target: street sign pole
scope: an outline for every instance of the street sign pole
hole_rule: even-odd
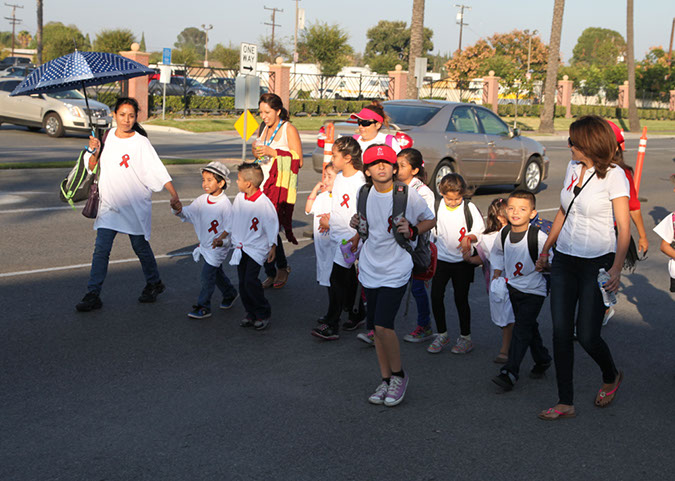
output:
[[[162,120],[165,120],[165,113],[166,95],[166,83],[164,83],[163,86],[163,95],[162,114]]]

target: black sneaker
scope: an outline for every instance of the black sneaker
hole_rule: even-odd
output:
[[[359,320],[349,319],[343,323],[342,326],[343,330],[347,331],[351,331],[356,330],[364,326],[365,324],[365,320],[363,319]]]
[[[550,368],[551,364],[549,361],[548,363],[540,364],[535,364],[530,372],[529,377],[532,379],[539,379],[543,378],[546,371]]]
[[[144,303],[152,303],[156,301],[158,295],[165,291],[165,286],[161,281],[161,280],[153,284],[147,283],[143,290],[141,295],[138,299],[139,302]]]
[[[505,391],[511,391],[514,387],[515,384],[507,373],[502,372],[499,375],[492,378],[492,381],[500,387]]]
[[[94,292],[88,292],[83,298],[76,306],[76,310],[80,312],[88,312],[102,307],[102,302],[98,294]]]
[[[311,333],[314,336],[326,340],[339,340],[339,333],[337,329],[334,329],[330,326],[326,324],[321,324],[321,325],[313,329]]]

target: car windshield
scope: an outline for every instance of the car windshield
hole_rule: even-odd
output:
[[[440,109],[440,107],[423,105],[425,106],[413,105],[397,105],[385,104],[384,109],[390,118],[392,123],[397,124],[413,126],[420,126],[426,124]]]
[[[83,94],[76,90],[68,90],[66,91],[48,93],[47,95],[52,98],[65,100],[68,99],[84,99]]]
[[[187,84],[190,86],[195,87],[203,87],[203,84],[191,78],[188,78],[187,80]]]

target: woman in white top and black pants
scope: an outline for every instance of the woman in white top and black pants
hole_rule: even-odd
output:
[[[584,116],[570,126],[568,141],[573,160],[568,164],[561,196],[561,207],[555,218],[551,231],[537,263],[539,269],[546,267],[548,250],[556,243],[551,275],[551,311],[554,331],[553,335],[554,355],[559,397],[558,405],[540,413],[539,418],[552,420],[575,416],[573,397],[574,332],[575,318],[579,343],[601,368],[603,383],[595,399],[596,406],[605,407],[611,403],[622,380],[622,373],[617,370],[609,348],[600,335],[605,308],[602,295],[597,283],[598,271],[603,267],[610,275],[604,290],[615,292],[619,289],[621,272],[630,239],[629,212],[629,185],[623,169],[612,163],[617,146],[614,135],[608,123],[599,116]],[[618,237],[614,231],[615,218]]]

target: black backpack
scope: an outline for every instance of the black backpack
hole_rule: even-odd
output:
[[[539,257],[538,236],[540,229],[537,225],[531,223],[527,233],[527,240],[529,255],[535,265]],[[500,234],[502,250],[503,251],[505,242],[508,235],[511,231],[512,226],[509,224],[502,229]],[[550,290],[550,273],[546,272],[542,273],[546,282],[546,293],[549,294]]]
[[[411,255],[413,262],[413,276],[426,274],[432,262],[432,256],[429,231],[420,235],[416,246],[414,250],[409,241],[394,228],[392,228],[392,232],[397,243]],[[404,217],[407,205],[408,193],[408,186],[400,182],[394,182],[393,191],[392,221],[393,227],[396,223],[396,219],[400,217]],[[367,198],[372,185],[364,184],[360,189],[357,206],[357,212],[359,216],[359,220],[358,233],[364,242],[368,236],[368,225],[366,215]]]

